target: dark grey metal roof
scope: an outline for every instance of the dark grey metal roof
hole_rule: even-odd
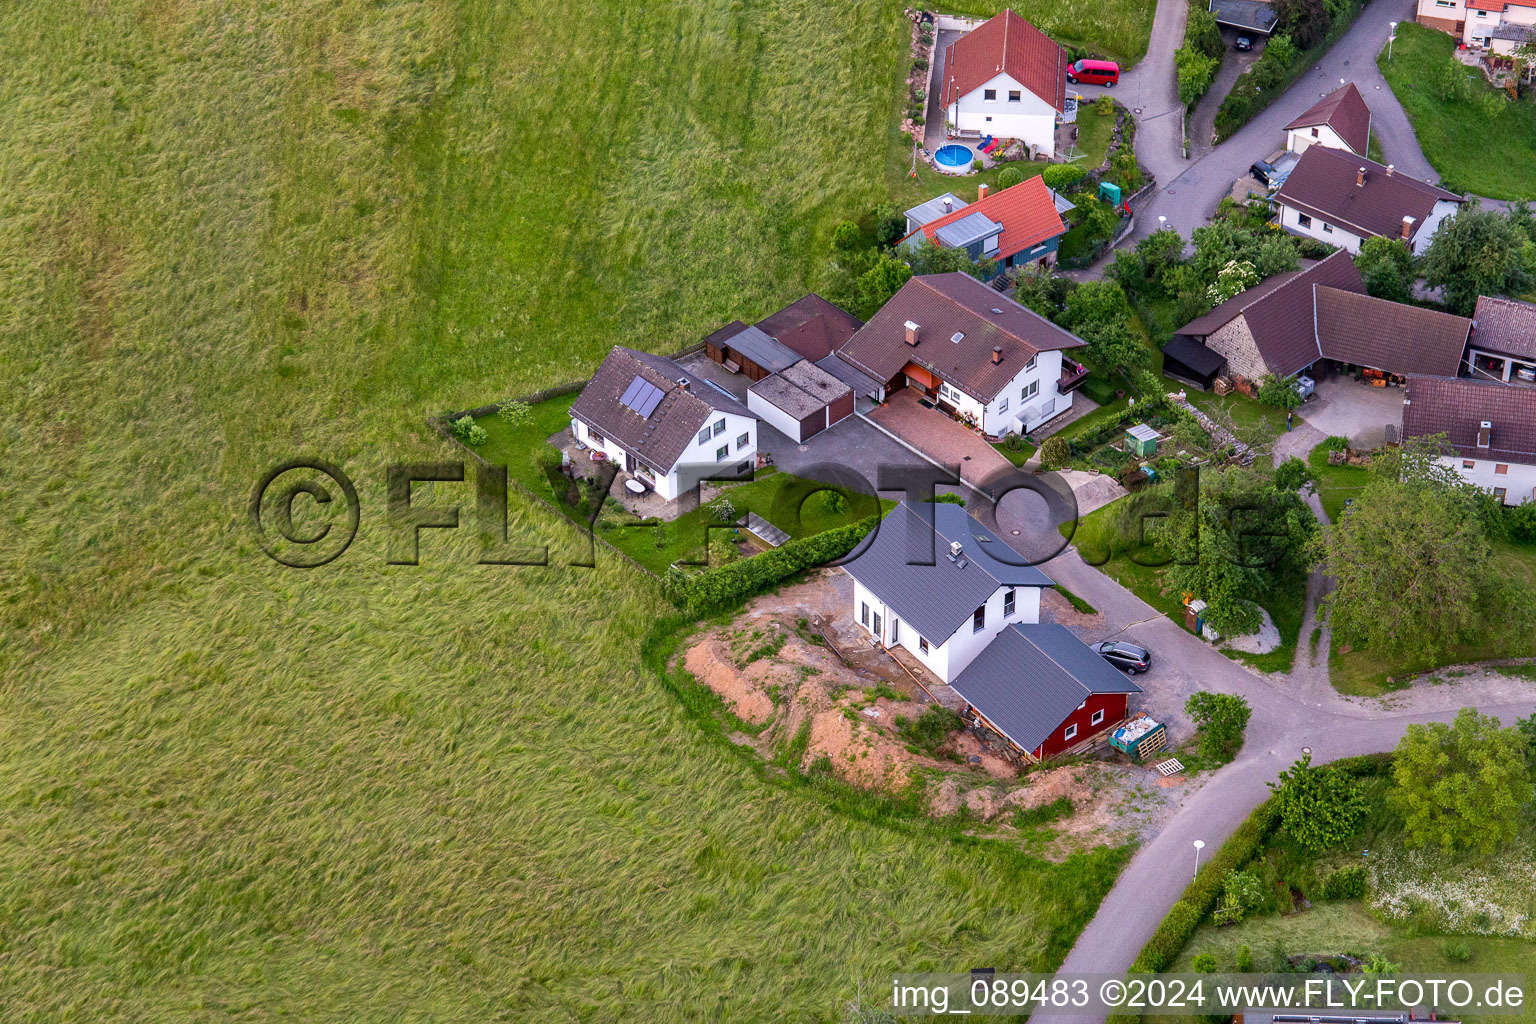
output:
[[[951,193],[947,192],[905,211],[905,216],[916,228],[970,205],[966,201]],[[947,208],[943,202],[947,197],[951,202]]]
[[[800,355],[754,326],[749,326],[725,340],[732,350],[742,353],[747,358],[770,373],[781,370],[801,359]]]
[[[1162,348],[1164,355],[1173,359],[1202,376],[1212,375],[1218,372],[1225,363],[1225,357],[1185,334],[1175,334]]]
[[[882,387],[882,383],[869,376],[833,352],[827,356],[816,361],[816,365],[851,387],[857,396],[868,396]]]
[[[960,506],[945,502],[903,502],[884,519],[861,555],[844,566],[850,575],[887,605],[923,637],[935,642],[944,642],[1001,586],[1052,586],[1051,579],[1016,552]],[[961,556],[951,559],[951,543],[960,542]]]
[[[938,229],[935,233],[938,240],[948,247],[962,248],[978,240],[994,234],[1001,234],[1003,227],[982,212],[976,212],[963,217]]]
[[[1095,693],[1141,693],[1141,689],[1060,624],[1015,624],[1001,631],[952,682],[953,688],[1009,739],[1028,752],[1037,749],[1076,708]]]
[[[1211,0],[1209,8],[1215,16],[1215,20],[1220,24],[1247,29],[1266,34],[1273,30],[1279,17],[1270,4],[1256,0]]]

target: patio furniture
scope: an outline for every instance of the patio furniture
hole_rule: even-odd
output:
[[[589,455],[590,460],[594,462],[599,462],[604,461],[607,457],[606,453],[601,450],[592,450]]]
[[[624,482],[625,489],[631,493],[637,495],[643,495],[648,489],[644,483],[635,478],[630,478]]]

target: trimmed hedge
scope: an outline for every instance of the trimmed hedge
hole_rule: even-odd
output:
[[[691,576],[672,569],[663,579],[663,590],[668,599],[688,615],[697,617],[735,606],[745,599],[765,591],[797,573],[829,562],[848,554],[879,522],[880,516],[870,516],[859,522],[788,542],[780,547],[746,559],[706,569]]]
[[[1167,970],[1177,958],[1194,932],[1215,906],[1222,893],[1226,872],[1240,868],[1253,858],[1279,824],[1278,811],[1271,797],[1258,806],[1209,861],[1199,876],[1191,882],[1178,902],[1173,906],[1131,967],[1131,973],[1157,973]]]

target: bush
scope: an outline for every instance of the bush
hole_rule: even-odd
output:
[[[1321,447],[1326,451],[1347,451],[1350,446],[1350,441],[1348,437],[1341,435],[1331,435],[1321,443]]]
[[[1335,870],[1326,876],[1319,885],[1317,895],[1320,900],[1332,901],[1363,898],[1366,892],[1367,874],[1364,865],[1350,865]]]
[[[1042,467],[1048,470],[1056,470],[1065,467],[1071,460],[1071,452],[1068,440],[1058,434],[1046,439],[1040,449],[1040,459]]]
[[[878,517],[872,516],[858,523],[790,541],[778,548],[729,565],[709,568],[691,576],[672,568],[663,579],[663,590],[668,599],[689,615],[698,616],[731,607],[748,597],[764,591],[799,572],[833,561],[849,553],[878,524]]]
[[[454,435],[463,443],[472,447],[482,445],[487,439],[487,432],[470,416],[466,415],[452,422],[451,428]]]
[[[1278,799],[1282,821],[1287,832],[1304,848],[1314,853],[1345,843],[1355,832],[1367,808],[1360,784],[1344,772],[1332,766],[1312,766],[1310,754],[1305,754],[1297,762],[1279,774],[1278,782],[1269,784]]]
[[[963,727],[963,721],[957,713],[938,704],[930,705],[915,721],[902,716],[896,716],[895,723],[898,731],[903,739],[930,754],[936,752],[953,732]]]
[[[1188,698],[1185,709],[1199,729],[1199,752],[1201,756],[1214,762],[1224,763],[1232,758],[1241,746],[1245,729],[1251,715],[1251,709],[1245,699],[1235,695],[1199,691]]]
[[[980,158],[973,160],[972,168],[974,172],[981,172],[984,168],[984,161]]]
[[[1253,957],[1250,947],[1245,944],[1239,946],[1235,953],[1234,965],[1237,972],[1242,973],[1250,973],[1253,969]]]
[[[1504,511],[1506,532],[1510,539],[1518,543],[1527,544],[1536,543],[1536,501],[1529,501],[1515,506],[1506,506]]]
[[[1192,969],[1198,973],[1215,973],[1218,968],[1218,961],[1213,954],[1207,952],[1198,954],[1192,959]]]
[[[825,489],[817,492],[814,497],[819,507],[820,511],[828,515],[840,515],[847,512],[849,505],[847,497],[841,491],[830,489]]]
[[[1187,107],[1192,105],[1208,90],[1220,61],[1186,45],[1175,52],[1176,77],[1180,102]]]
[[[1447,940],[1442,947],[1442,953],[1446,960],[1455,963],[1466,963],[1472,959],[1472,951],[1470,945],[1462,940]]]
[[[1042,176],[1044,183],[1050,188],[1059,190],[1068,187],[1085,177],[1086,171],[1080,166],[1073,164],[1051,164],[1044,169]]]
[[[999,190],[1006,189],[1021,183],[1024,179],[1024,172],[1017,167],[1011,166],[1004,168],[999,174],[997,180],[997,186]]]
[[[532,422],[532,408],[527,403],[514,399],[507,399],[498,404],[498,414],[503,421],[513,426],[519,426]]]
[[[837,252],[850,252],[859,247],[860,239],[860,233],[858,227],[851,221],[843,220],[833,228],[831,243],[832,249]]]
[[[1290,410],[1302,405],[1302,396],[1295,386],[1295,377],[1281,377],[1269,372],[1261,378],[1256,396],[1260,402],[1279,408]]]

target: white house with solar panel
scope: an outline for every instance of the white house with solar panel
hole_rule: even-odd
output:
[[[696,386],[677,363],[664,357],[615,346],[571,407],[571,434],[595,460],[612,460],[622,472],[668,501],[676,500],[704,480],[738,477],[750,473],[756,462],[758,420],[747,408],[724,392],[708,386]]]

